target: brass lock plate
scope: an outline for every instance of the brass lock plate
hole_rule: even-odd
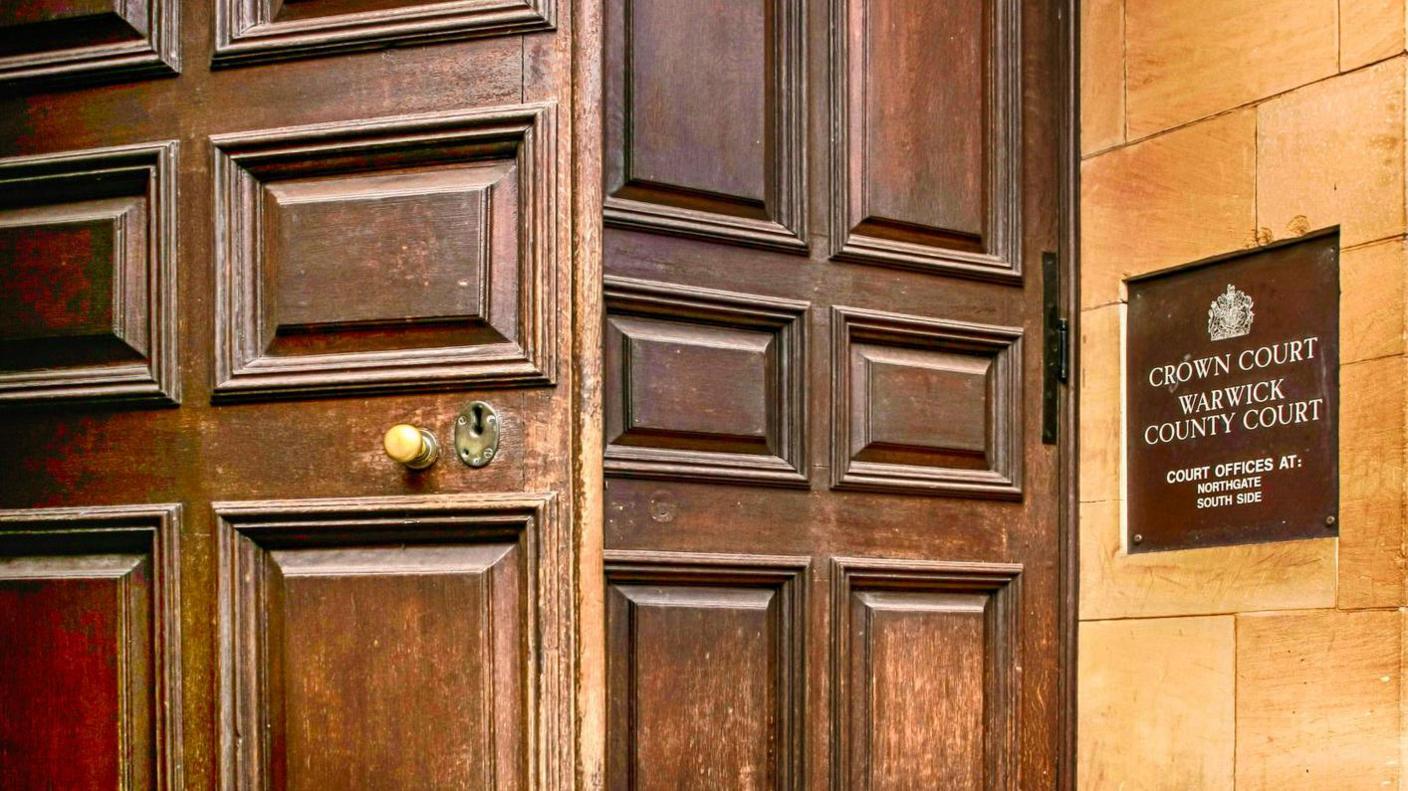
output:
[[[462,462],[472,468],[480,468],[486,466],[497,456],[501,427],[501,420],[492,406],[482,401],[474,401],[462,409],[456,419],[454,433],[454,444],[456,457]]]

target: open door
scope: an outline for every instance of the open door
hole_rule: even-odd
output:
[[[609,787],[616,789],[977,789],[1054,787],[1064,745],[1063,651],[1069,645],[1064,521],[1068,513],[1070,431],[1044,444],[1045,284],[1057,295],[1068,221],[1062,174],[1068,173],[1067,8],[1055,0],[606,0],[604,177],[606,532]]]

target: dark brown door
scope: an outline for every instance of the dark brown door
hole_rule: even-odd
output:
[[[573,788],[595,759],[577,740],[592,671],[578,662],[602,616],[579,617],[580,586],[600,590],[592,527],[576,495],[592,467],[575,403],[593,400],[572,343],[598,323],[599,305],[582,301],[599,275],[574,251],[572,6],[568,0],[7,0],[0,12],[0,393],[0,757],[0,788]],[[503,431],[496,458],[480,469],[461,463],[451,445],[459,412],[475,398],[493,407]],[[442,459],[413,473],[382,454],[382,433],[398,422],[424,427],[440,440]]]
[[[608,786],[614,789],[954,789],[1054,787],[1061,749],[1062,558],[1063,446],[1042,444],[1042,253],[1061,251],[1066,20],[1056,0],[607,0],[605,47],[605,407],[608,700]]]

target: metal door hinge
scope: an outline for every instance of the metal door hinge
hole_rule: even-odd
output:
[[[1043,341],[1043,423],[1042,438],[1044,443],[1052,444],[1056,443],[1059,423],[1059,385],[1068,383],[1070,374],[1070,333],[1068,320],[1061,315],[1060,294],[1060,271],[1058,255],[1052,252],[1044,252],[1042,257],[1043,271],[1043,320],[1044,324]]]

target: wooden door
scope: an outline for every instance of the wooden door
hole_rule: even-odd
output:
[[[0,788],[572,789],[594,774],[599,623],[599,447],[592,442],[599,281],[590,241],[600,210],[577,205],[599,194],[590,143],[595,80],[574,86],[573,5],[565,0],[23,0],[0,8],[0,420]],[[493,406],[503,430],[496,457],[481,469],[462,464],[451,447],[458,414],[474,399]],[[434,433],[444,452],[430,469],[412,472],[382,454],[382,432],[403,421]],[[589,166],[589,189],[572,188]]]
[[[1062,666],[1069,639],[1064,539],[1069,431],[1058,444],[1043,444],[1043,252],[1063,253],[1068,223],[1062,188],[1067,159],[1067,7],[1053,0],[606,0],[604,52],[605,392],[608,787],[615,789],[1035,789],[1055,786],[1065,741]]]

